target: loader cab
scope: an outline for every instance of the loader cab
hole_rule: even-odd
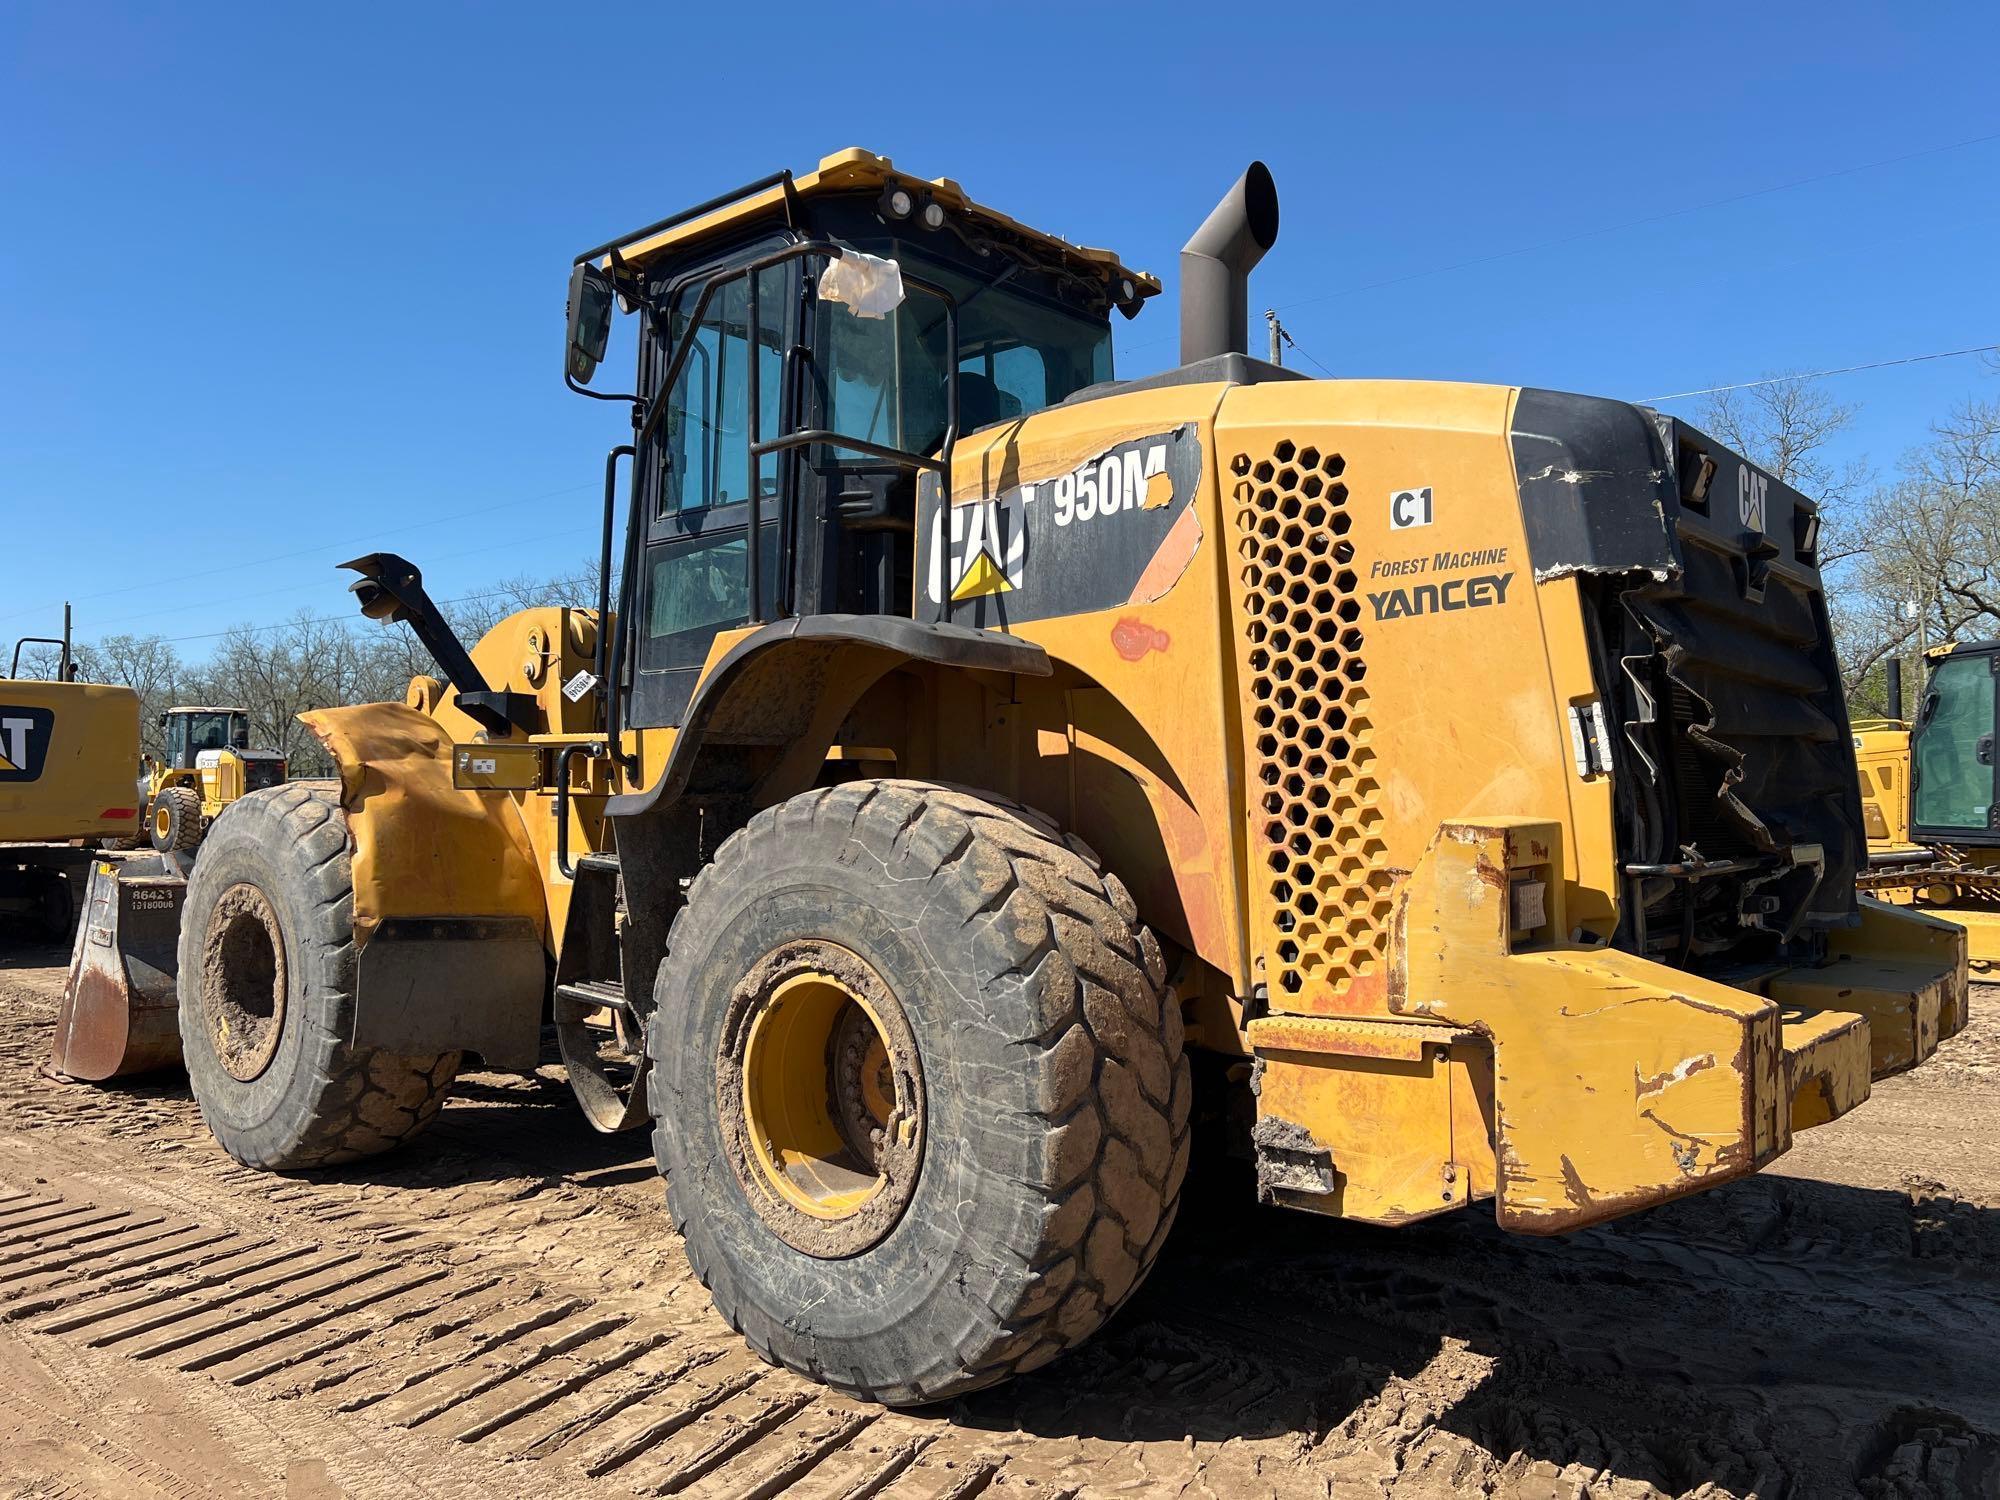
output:
[[[1158,285],[1099,251],[1083,251],[979,208],[949,181],[919,182],[866,152],[848,151],[798,181],[786,174],[581,256],[571,282],[570,379],[594,370],[613,299],[638,315],[636,435],[619,610],[625,726],[678,726],[717,632],[800,614],[912,614],[918,485],[947,483],[950,445],[962,434],[1030,415],[1112,377],[1110,312],[1132,312]]]
[[[1996,736],[2000,736],[2000,640],[1934,650],[1929,676],[1911,731],[1911,837],[1919,842],[2000,848],[2000,781],[1996,781]]]
[[[239,708],[207,707],[175,707],[161,714],[160,723],[163,733],[166,769],[188,771],[197,769],[198,757],[204,752],[248,749],[250,742],[249,718],[246,711]]]

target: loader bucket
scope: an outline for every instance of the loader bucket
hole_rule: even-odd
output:
[[[77,1079],[103,1081],[178,1065],[181,1059],[176,988],[178,930],[186,887],[184,863],[171,856],[153,855],[119,861],[100,859],[93,864],[54,1037],[53,1064],[57,1071]]]

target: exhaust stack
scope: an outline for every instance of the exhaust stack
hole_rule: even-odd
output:
[[[1248,275],[1277,240],[1280,210],[1274,182],[1263,162],[1252,162],[1182,249],[1180,260],[1181,363],[1186,364],[1231,353],[1248,355]]]

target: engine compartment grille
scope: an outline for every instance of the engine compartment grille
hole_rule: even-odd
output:
[[[1391,908],[1391,877],[1386,869],[1362,633],[1342,456],[1285,438],[1267,452],[1234,454],[1228,461],[1241,631],[1239,654],[1246,690],[1254,915],[1268,934],[1265,947],[1277,960],[1269,979],[1276,996],[1331,990],[1375,971],[1383,961]]]

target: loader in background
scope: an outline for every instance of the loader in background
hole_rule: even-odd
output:
[[[224,811],[248,793],[284,785],[288,763],[281,753],[251,749],[249,715],[241,708],[180,706],[160,714],[165,754],[143,762],[141,818],[155,853],[149,856],[96,859],[92,862],[53,1045],[53,1067],[65,1076],[94,1082],[177,1066],[181,1059],[175,956],[187,877],[201,841]]]
[[[1855,894],[1866,855],[1853,749],[1825,608],[1814,502],[1679,420],[1620,402],[1510,386],[1306,378],[1246,356],[1248,272],[1277,238],[1277,194],[1261,164],[1242,177],[1181,252],[1181,364],[1135,381],[1114,376],[1110,316],[1137,314],[1159,285],[1109,252],[1073,246],[854,149],[593,247],[571,269],[566,380],[631,411],[634,430],[607,455],[599,599],[515,614],[467,649],[400,556],[352,561],[362,611],[411,625],[439,664],[403,701],[308,713],[339,780],[249,793],[213,828],[187,881],[177,954],[182,1050],[205,1121],[237,1161],[280,1172],[354,1161],[416,1137],[466,1066],[535,1068],[547,1020],[585,1117],[602,1130],[652,1126],[672,1219],[721,1312],[761,1354],[843,1390],[897,1405],[940,1400],[1042,1365],[1089,1336],[1138,1286],[1170,1230],[1197,1127],[1246,1159],[1267,1202],[1390,1226],[1487,1203],[1508,1230],[1559,1234],[1754,1173],[1965,1023],[1965,937],[1952,925]],[[616,305],[635,313],[638,369],[626,393],[591,391]]]
[[[195,850],[210,825],[228,805],[249,792],[284,783],[288,769],[287,758],[278,751],[251,749],[250,718],[242,708],[183,706],[170,708],[159,716],[165,750],[161,759],[144,758],[142,815],[152,848],[163,853]]]
[[[25,638],[15,644],[8,676],[0,681],[0,926],[57,941],[67,936],[75,915],[78,878],[92,856],[91,846],[132,837],[138,827],[133,774],[139,755],[139,697],[128,688],[78,681],[66,610],[63,637]],[[54,681],[20,677],[23,648],[38,643],[61,648]]]
[[[1854,733],[1870,859],[1859,885],[1866,894],[1950,921],[1967,930],[1971,971],[1988,977],[2000,969],[2000,798],[1995,781],[1996,703],[2000,703],[2000,641],[1938,645],[1923,652],[1928,674],[1914,722],[1904,720],[1901,662],[1888,661],[1890,718],[1855,722]]]

